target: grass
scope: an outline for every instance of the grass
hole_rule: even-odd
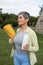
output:
[[[11,46],[8,41],[9,38],[8,37],[6,33],[1,29],[0,30],[0,65],[13,65],[13,58],[10,58]]]
[[[36,65],[43,65],[43,35],[39,34],[37,34],[38,38],[39,47],[39,51],[35,54],[37,54],[38,62],[37,61]]]
[[[11,59],[10,54],[11,50],[11,46],[8,41],[9,38],[5,32],[1,29],[0,30],[0,65],[13,65],[13,56]],[[40,48],[38,52],[36,53],[38,61],[35,65],[43,65],[43,35],[37,33],[39,45]]]

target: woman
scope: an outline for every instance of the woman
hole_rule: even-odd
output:
[[[29,22],[30,18],[30,16],[28,12],[20,12],[18,15],[18,25],[21,27],[17,29],[17,33],[14,39],[13,40],[13,41],[15,45],[15,49],[16,47],[14,54],[14,65],[34,65],[37,61],[36,57],[35,52],[38,51],[39,48],[38,45],[37,37],[34,31],[29,27],[28,27],[27,23]],[[29,38],[26,45],[25,45],[22,50],[21,46],[22,47],[23,36],[27,33]],[[24,44],[25,44],[25,43],[24,42]]]

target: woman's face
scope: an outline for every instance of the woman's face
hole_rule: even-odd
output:
[[[18,25],[22,25],[26,24],[26,20],[21,13],[19,16],[18,14]]]

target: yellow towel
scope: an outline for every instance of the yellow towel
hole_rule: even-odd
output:
[[[8,24],[3,27],[3,28],[7,33],[9,37],[13,39],[14,38],[16,34],[14,29],[12,28],[11,24]]]

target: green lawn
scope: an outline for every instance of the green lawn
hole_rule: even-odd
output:
[[[9,38],[8,37],[6,33],[1,29],[0,30],[0,65],[13,65],[13,58],[10,58],[11,46],[8,41]],[[38,65],[43,65],[43,35],[39,34],[37,34],[38,38],[39,45],[40,49],[36,54],[37,55],[38,63],[35,64]]]

